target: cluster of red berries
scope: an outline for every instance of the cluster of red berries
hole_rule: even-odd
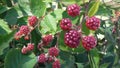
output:
[[[28,25],[22,25],[19,30],[15,35],[14,37],[17,41],[18,40],[23,36],[24,36],[24,39],[27,40],[29,39],[29,35],[30,33],[34,28],[37,23],[38,20],[36,16],[32,16],[28,17]]]
[[[59,49],[56,47],[52,47],[48,49],[48,53],[45,54],[43,53],[38,56],[38,62],[41,63],[49,62],[53,62],[52,67],[55,68],[60,68],[60,61],[56,58],[59,54]]]
[[[26,48],[26,46],[23,47],[21,51],[23,53],[21,54],[26,54],[34,49],[34,44],[32,43],[28,43]]]
[[[71,48],[77,48],[79,45],[81,38],[82,40],[82,44],[85,49],[89,51],[89,50],[93,48],[97,45],[97,41],[95,37],[93,36],[88,36],[82,37],[82,33],[81,29],[78,29],[72,28],[72,23],[70,19],[69,18],[65,18],[60,21],[60,26],[62,30],[67,31],[64,36],[64,41],[67,46]],[[91,30],[97,30],[100,26],[100,20],[94,16],[92,17],[90,17],[86,19],[86,27]],[[71,4],[73,5],[69,5],[67,8],[67,11],[68,15],[73,17],[81,15],[80,14],[80,6],[79,6],[76,4]]]

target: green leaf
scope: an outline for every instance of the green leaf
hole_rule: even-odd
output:
[[[78,68],[84,68],[83,64],[81,63],[76,63]]]
[[[82,24],[82,31],[85,35],[89,35],[90,34],[90,30],[86,27],[86,25],[84,21]]]
[[[1,5],[0,6],[0,14],[1,14],[8,10],[9,8],[5,6]]]
[[[37,61],[37,60],[36,56],[32,53],[28,55],[26,55],[22,54],[20,49],[13,49],[9,51],[5,58],[5,68],[33,68],[34,66]]]
[[[41,28],[41,33],[44,34],[48,32],[49,33],[55,34],[55,33],[57,29],[57,23],[54,17],[50,14],[49,14],[46,16],[45,17],[41,22],[40,24]]]
[[[89,11],[88,14],[89,17],[94,16],[97,12],[99,8],[100,2],[100,0],[97,0],[92,6]]]
[[[0,36],[0,55],[2,55],[5,48],[7,48],[9,46],[9,42],[12,41],[13,37],[13,36],[15,32],[11,32],[10,34]]]
[[[46,6],[45,2],[42,2],[42,0],[36,0],[38,1],[30,0],[30,5],[32,13],[37,16],[40,17],[44,15],[46,10]]]
[[[6,22],[1,19],[0,20],[0,35],[7,34],[11,32],[11,30],[8,26]]]
[[[18,5],[19,3],[20,8],[22,11],[23,12],[27,15],[32,15],[30,7],[30,1],[28,0],[18,0]],[[36,2],[37,2],[37,1],[36,0]]]

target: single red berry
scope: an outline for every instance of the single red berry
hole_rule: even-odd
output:
[[[53,61],[52,68],[60,68],[61,66],[60,65],[60,61],[58,60],[57,59],[54,63]]]
[[[52,35],[48,34],[50,35],[47,35],[43,36],[42,40],[44,45],[46,46],[47,45],[51,42],[53,38]]]
[[[66,34],[65,32],[64,40],[65,44],[69,47],[71,48],[75,48],[79,46],[80,41],[81,37],[81,32],[79,32],[76,30],[72,30],[68,31]]]
[[[34,44],[32,43],[28,43],[27,46],[28,51],[30,51],[34,49]]]
[[[91,30],[97,30],[100,26],[100,19],[97,18],[93,16],[94,17],[89,17],[91,18],[86,19],[86,26]]]
[[[78,16],[80,13],[80,6],[79,6],[76,4],[71,4],[73,5],[69,5],[67,8],[67,11],[68,15],[69,15],[73,17]]]
[[[56,47],[53,47],[49,48],[48,52],[50,56],[58,56],[59,52],[59,49]]]
[[[40,54],[38,58],[38,62],[41,63],[45,63],[47,59],[46,58],[45,54]]]
[[[18,40],[22,37],[22,35],[20,31],[18,31],[14,36],[15,39]]]
[[[22,25],[24,26],[21,26],[19,31],[21,31],[19,32],[25,35],[29,35],[28,34],[30,31],[29,27],[27,25]]]
[[[37,48],[40,49],[42,48],[43,44],[42,43],[38,43],[38,44]]]
[[[27,54],[28,50],[27,47],[24,46],[21,51],[23,55],[24,54]]]
[[[95,47],[97,45],[97,41],[95,37],[93,36],[86,36],[82,38],[82,44],[84,48],[88,51]]]
[[[71,20],[69,18],[65,18],[60,21],[60,26],[62,30],[70,30],[72,26]]]
[[[37,23],[38,20],[36,16],[31,16],[29,17],[28,18],[28,25],[34,27]]]

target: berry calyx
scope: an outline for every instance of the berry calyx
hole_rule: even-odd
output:
[[[50,35],[47,35],[43,36],[42,40],[44,45],[46,46],[47,45],[51,42],[53,38],[52,35],[48,34]]]
[[[23,55],[24,54],[27,54],[28,50],[27,47],[24,46],[21,51]]]
[[[73,5],[69,5],[67,8],[67,11],[68,15],[69,15],[73,17],[78,16],[80,13],[80,6],[79,6],[76,4],[71,4]]]
[[[94,17],[91,17],[87,19],[86,20],[86,24],[87,28],[89,28],[91,30],[97,30],[100,26],[100,19],[97,18],[93,16]]]
[[[88,51],[95,47],[97,45],[97,41],[95,37],[93,36],[86,36],[82,38],[82,44],[84,48]]]
[[[81,37],[81,32],[79,32],[76,30],[72,30],[68,31],[66,34],[65,32],[64,40],[65,44],[69,47],[71,48],[75,48],[79,46],[80,41]]]
[[[53,62],[52,67],[53,68],[60,68],[60,62],[61,61],[57,60]]]
[[[59,52],[59,49],[56,47],[53,47],[49,48],[48,52],[50,56],[58,56]]]
[[[38,57],[38,62],[41,63],[45,63],[47,59],[46,58],[45,54],[40,54]]]
[[[60,26],[62,30],[70,30],[72,26],[71,20],[69,18],[65,18],[60,21]]]
[[[23,25],[22,27],[21,25],[19,32],[20,30],[20,33],[24,35],[28,35],[30,31],[29,27],[27,25]]]
[[[31,16],[29,17],[28,18],[28,25],[34,27],[37,23],[38,20],[36,16]]]
[[[30,51],[34,49],[34,44],[32,43],[28,43],[27,46],[28,51]]]

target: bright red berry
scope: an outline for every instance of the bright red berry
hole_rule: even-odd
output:
[[[26,40],[29,40],[29,38],[30,40],[29,35],[28,35],[24,36],[25,41]]]
[[[28,50],[27,47],[24,46],[21,51],[23,55],[24,54],[27,54]]]
[[[57,59],[54,63],[53,61],[52,68],[60,68],[61,66],[60,65],[60,61],[58,60]]]
[[[38,62],[41,63],[45,63],[47,59],[46,58],[45,54],[40,54],[38,58]]]
[[[28,24],[33,27],[36,25],[38,20],[36,16],[31,16],[29,17],[28,18]]]
[[[61,29],[64,30],[70,30],[72,26],[71,20],[69,18],[65,18],[61,20],[60,25]]]
[[[97,45],[97,41],[95,37],[93,36],[86,36],[82,38],[82,44],[85,49],[89,51],[90,50],[96,46]]]
[[[59,52],[59,49],[56,47],[53,47],[49,48],[48,52],[50,56],[58,56]]]
[[[80,41],[81,37],[81,33],[76,30],[72,30],[68,31],[66,34],[65,32],[64,40],[65,44],[69,47],[71,48],[75,48],[79,46]]]
[[[69,5],[67,8],[67,11],[68,15],[69,15],[73,17],[78,16],[80,13],[80,6],[79,6],[76,4],[71,4],[73,5]]]
[[[34,44],[32,43],[28,43],[27,46],[28,51],[30,51],[34,49]]]
[[[43,36],[42,40],[44,45],[46,46],[47,45],[51,42],[53,38],[52,35],[46,35],[44,36]]]
[[[24,26],[21,26],[19,31],[21,31],[19,32],[25,35],[29,35],[28,34],[30,31],[29,27],[27,25],[22,25]]]
[[[86,19],[86,26],[91,30],[97,30],[100,26],[100,19],[97,18],[93,16],[94,17],[89,17],[91,18]]]

